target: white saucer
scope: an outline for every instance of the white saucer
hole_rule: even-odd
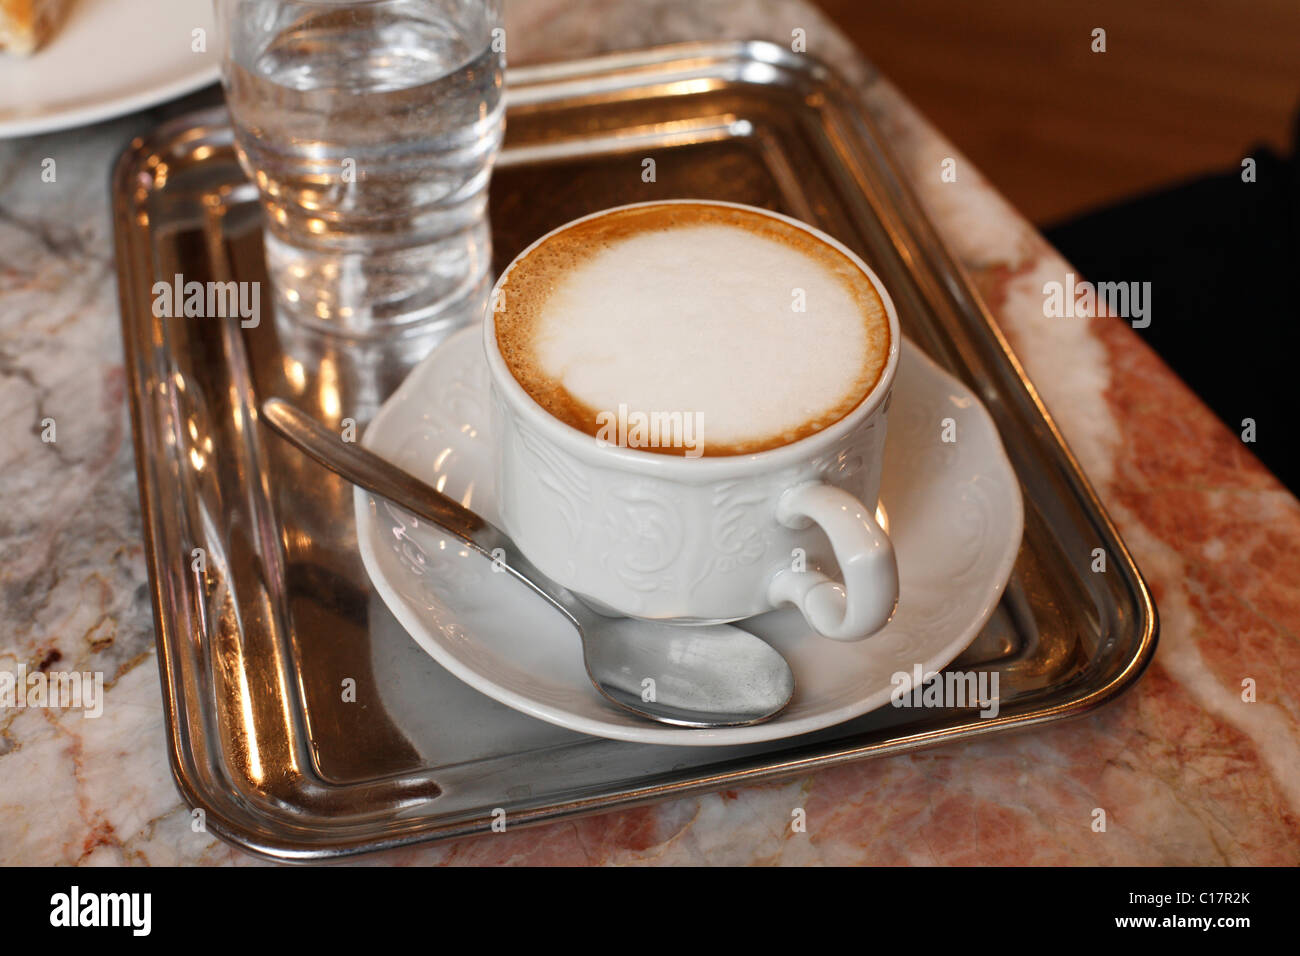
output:
[[[218,41],[213,28],[212,0],[75,0],[65,21],[44,48],[29,57],[0,52],[0,138],[29,135],[101,121],[178,97],[219,79]],[[205,52],[194,52],[193,30],[203,29]]]
[[[489,562],[426,526],[414,527],[381,501],[357,488],[354,499],[360,552],[373,584],[391,611],[422,648],[449,671],[484,694],[531,716],[580,732],[625,741],[696,746],[745,744],[779,739],[829,727],[889,703],[895,672],[940,671],[972,642],[997,605],[1019,549],[1024,518],[1019,484],[988,414],[971,391],[905,341],[889,414],[882,498],[898,560],[901,590],[898,611],[886,629],[859,643],[839,643],[815,635],[792,607],[742,622],[785,655],[796,677],[796,694],[787,709],[771,721],[756,726],[701,730],[674,728],[640,719],[608,703],[587,681],[579,640],[556,612],[506,574],[493,573]],[[479,327],[459,331],[424,360],[384,405],[364,435],[363,444],[495,522],[487,374]],[[945,418],[954,420],[956,442],[942,442]]]

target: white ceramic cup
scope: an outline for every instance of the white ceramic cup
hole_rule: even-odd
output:
[[[534,566],[602,612],[687,624],[734,621],[793,603],[815,631],[828,638],[850,642],[872,635],[888,621],[898,601],[898,574],[892,544],[876,518],[888,404],[897,368],[901,335],[896,310],[881,281],[859,257],[832,237],[787,216],[738,204],[707,203],[747,209],[791,224],[838,250],[871,280],[889,317],[890,347],[885,369],[875,387],[853,411],[825,429],[786,445],[749,455],[677,457],[603,443],[548,414],[517,382],[498,349],[493,311],[485,323],[485,346],[491,384],[498,503],[502,526]],[[576,224],[617,210],[604,210],[557,228],[526,248],[496,282],[493,303],[515,265],[534,248]]]

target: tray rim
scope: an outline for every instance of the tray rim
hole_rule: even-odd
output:
[[[267,817],[280,833],[255,833],[224,810],[232,796],[205,785],[187,734],[190,717],[182,702],[183,678],[174,649],[176,622],[167,603],[173,590],[170,571],[161,564],[158,492],[149,479],[149,446],[142,383],[143,357],[133,345],[132,320],[142,306],[134,268],[149,228],[138,221],[132,198],[141,187],[136,177],[140,160],[177,139],[176,134],[223,125],[223,105],[180,116],[127,143],[114,164],[110,178],[122,327],[138,486],[172,777],[188,805],[204,811],[207,828],[222,839],[259,856],[281,862],[321,862],[486,832],[490,820],[479,818],[434,822],[416,819],[411,827],[377,837],[338,833],[339,839],[327,845],[293,838],[300,830],[316,833],[322,828],[284,826],[284,820]],[[1110,516],[965,270],[936,231],[882,145],[875,158],[894,178],[892,197],[932,261],[957,279],[967,307],[973,310],[1024,388],[1034,411],[1047,429],[1046,445],[1058,462],[1066,482],[1098,526],[1133,597],[1138,639],[1126,661],[1108,680],[1080,695],[1011,716],[1001,716],[959,729],[922,730],[884,741],[830,747],[811,755],[700,774],[691,779],[611,788],[612,792],[510,811],[512,828],[551,822],[736,786],[770,782],[884,754],[909,753],[929,746],[1086,716],[1134,685],[1153,657],[1159,629],[1157,611],[1149,589]],[[807,55],[797,57],[767,40],[675,43],[575,60],[508,69],[507,108],[561,98],[566,91],[591,96],[645,84],[636,81],[639,74],[651,74],[661,81],[674,75],[689,76],[738,60],[757,61],[801,73],[836,96],[836,117],[848,120],[853,143],[851,172],[862,182],[862,147],[882,143],[857,94],[827,65]],[[684,64],[677,74],[653,70],[679,61]],[[761,753],[737,759],[749,765],[767,759]]]

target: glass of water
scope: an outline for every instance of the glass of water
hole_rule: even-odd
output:
[[[479,318],[490,290],[490,234],[486,218],[487,184],[503,136],[505,47],[500,0],[214,0],[224,56],[223,79],[240,162],[259,187],[265,218],[265,254],[278,314],[290,321],[349,336],[390,335]]]

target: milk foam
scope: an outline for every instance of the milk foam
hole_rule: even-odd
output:
[[[607,238],[547,278],[545,302],[530,302],[526,363],[506,357],[520,383],[544,404],[545,382],[569,398],[565,409],[547,409],[590,432],[590,422],[573,418],[621,408],[651,413],[685,412],[697,421],[705,454],[735,454],[783,444],[830,425],[862,401],[880,375],[888,351],[889,334],[883,306],[867,278],[838,251],[771,217],[746,213],[765,222],[764,230],[752,230],[725,222],[690,222]]]

